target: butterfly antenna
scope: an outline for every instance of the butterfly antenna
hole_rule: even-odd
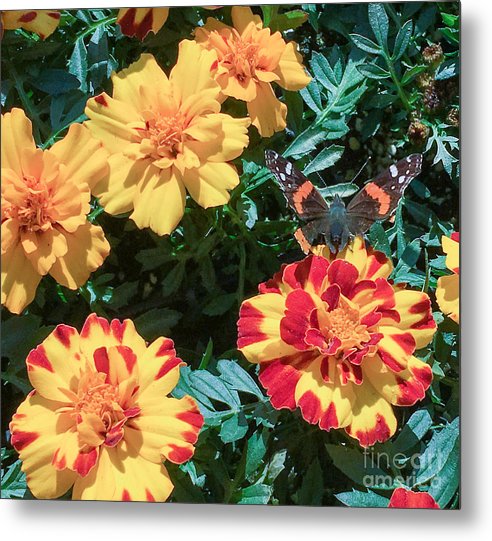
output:
[[[371,156],[369,156],[366,160],[362,167],[361,167],[357,173],[350,182],[353,183],[354,183],[357,178],[359,177],[363,170],[364,170],[371,159]]]

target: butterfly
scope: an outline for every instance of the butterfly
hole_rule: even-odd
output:
[[[385,220],[393,214],[407,186],[421,172],[422,154],[413,154],[395,163],[366,184],[353,198],[346,207],[339,195],[335,195],[333,201],[329,204],[308,178],[303,174],[289,161],[273,150],[265,150],[266,165],[277,179],[289,205],[304,223],[294,234],[304,252],[308,253],[310,248],[319,244],[326,244],[332,253],[342,250],[353,237],[364,234],[375,221]]]

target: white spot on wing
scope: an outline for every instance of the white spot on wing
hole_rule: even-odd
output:
[[[287,174],[290,175],[292,172],[292,165],[291,163],[287,163],[286,167],[285,169]]]
[[[402,184],[406,181],[407,177],[402,175],[402,176],[399,177],[398,182],[400,184]]]
[[[398,173],[398,169],[395,164],[391,165],[389,170],[390,170],[391,175],[394,179],[397,175]]]
[[[283,173],[279,173],[279,175],[282,181],[285,181],[286,179],[286,175]]]

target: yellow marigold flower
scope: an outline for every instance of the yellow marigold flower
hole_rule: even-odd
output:
[[[86,111],[90,119],[87,124],[95,137],[101,140],[111,155],[109,159],[110,173],[107,179],[96,186],[95,191],[108,214],[120,214],[133,210],[131,217],[139,228],[149,227],[159,235],[170,234],[184,215],[186,189],[197,203],[205,208],[225,204],[229,199],[229,191],[240,182],[235,167],[228,162],[238,157],[248,143],[247,129],[250,119],[235,119],[228,115],[220,113],[220,88],[210,74],[217,64],[216,53],[203,50],[195,42],[185,40],[180,43],[178,61],[167,78],[151,54],[144,54],[128,68],[112,76],[113,98],[104,93],[88,101]]]
[[[439,306],[443,313],[447,315],[457,323],[459,323],[459,232],[451,233],[451,237],[447,237],[443,236],[441,241],[443,250],[447,255],[446,260],[446,265],[454,274],[440,277],[437,282],[436,297]]]
[[[150,31],[156,34],[162,27],[165,23],[169,15],[169,8],[164,7],[162,8],[123,8],[119,10],[117,21],[121,28],[122,33],[127,36],[134,37],[143,40]]]
[[[393,265],[382,252],[367,250],[362,239],[357,238],[351,246],[346,248],[334,260],[327,249],[320,255],[310,255],[302,261],[287,265],[271,280],[259,286],[259,295],[243,302],[238,323],[238,347],[250,362],[260,364],[260,381],[266,389],[274,408],[300,409],[305,420],[325,430],[342,427],[364,447],[388,440],[394,433],[398,425],[391,405],[409,406],[424,398],[432,379],[431,367],[415,357],[415,350],[429,344],[436,327],[432,316],[430,299],[425,293],[407,290],[388,281]]]
[[[166,501],[174,486],[163,463],[163,459],[179,464],[191,459],[203,419],[193,399],[188,396],[178,399],[167,397],[177,384],[181,367],[185,364],[176,356],[172,340],[161,337],[147,345],[130,320],[110,322],[91,313],[79,334],[75,328],[60,324],[27,358],[28,376],[34,389],[19,407],[10,424],[11,442],[19,454],[29,487],[35,497],[42,499],[58,498],[73,487],[72,499],[111,500]]]
[[[58,26],[60,19],[60,12],[52,10],[24,10],[20,11],[1,11],[1,22],[2,30],[12,30],[20,28],[36,33],[44,40],[53,33]]]
[[[45,151],[37,148],[32,136],[32,124],[21,109],[15,109],[2,116],[1,161],[1,234],[2,238],[1,301],[11,312],[19,313],[32,301],[41,278],[48,273],[60,284],[71,289],[76,289],[86,282],[91,272],[101,266],[110,249],[101,228],[90,223],[86,218],[90,208],[90,187],[107,173],[107,153],[98,141],[93,139],[88,129],[80,124],[73,124],[64,138]]]
[[[262,137],[269,137],[275,132],[282,131],[286,126],[287,107],[276,98],[271,82],[276,82],[286,90],[301,90],[312,80],[306,73],[295,42],[286,43],[279,32],[271,33],[270,29],[264,28],[261,18],[253,14],[250,8],[234,6],[232,12],[233,28],[209,17],[204,27],[200,27],[195,30],[195,38],[205,49],[217,51],[219,63],[216,78],[224,94],[246,102],[249,114],[253,123]]]

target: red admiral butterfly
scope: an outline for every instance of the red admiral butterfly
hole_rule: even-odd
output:
[[[296,232],[295,236],[304,252],[309,253],[309,247],[324,243],[334,253],[343,249],[350,239],[367,231],[374,222],[387,219],[395,210],[407,186],[421,172],[422,154],[413,154],[392,165],[369,182],[357,193],[347,206],[337,194],[329,205],[320,193],[308,178],[295,168],[293,164],[273,150],[267,150],[265,154],[267,166],[275,176],[290,206],[304,223]]]

